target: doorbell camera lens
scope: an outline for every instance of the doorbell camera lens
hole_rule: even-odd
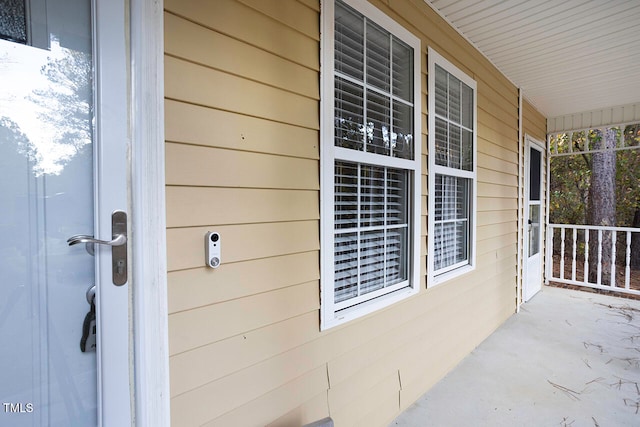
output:
[[[216,242],[219,240],[219,234],[215,233],[212,233],[210,237],[211,241],[215,243]]]

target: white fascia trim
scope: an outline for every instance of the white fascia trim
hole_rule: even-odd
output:
[[[321,316],[320,329],[325,330],[371,313],[417,293],[420,287],[420,260],[421,178],[421,146],[422,142],[421,115],[421,42],[419,38],[388,16],[365,0],[341,0],[352,7],[411,46],[414,50],[414,156],[417,167],[410,175],[413,180],[411,201],[412,223],[411,243],[412,257],[409,264],[411,282],[410,286],[342,311],[336,316],[333,288],[334,276],[334,169],[335,155],[333,118],[334,110],[334,0],[323,0],[321,4],[321,80],[320,155],[321,189],[320,193],[321,213],[320,223],[321,241],[320,263],[321,267]],[[389,160],[395,166],[396,159]],[[398,159],[398,163],[404,163],[403,159]]]
[[[131,198],[133,313],[134,376],[135,394],[135,426],[166,427],[170,426],[168,320],[167,297],[166,233],[164,131],[163,0],[130,0],[131,40],[131,133],[132,137],[131,160]]]
[[[460,80],[473,89],[473,110],[474,114],[473,123],[473,169],[471,173],[462,172],[460,173],[473,179],[470,221],[472,221],[470,230],[471,238],[469,263],[453,270],[436,275],[434,269],[434,218],[432,214],[435,210],[435,173],[448,169],[435,165],[435,156],[429,154],[428,205],[428,237],[427,241],[428,249],[427,272],[428,272],[427,287],[433,287],[476,269],[477,207],[477,135],[478,131],[477,124],[477,85],[476,81],[429,46],[428,51],[428,130],[428,153],[435,153],[435,95],[435,70],[436,64]]]

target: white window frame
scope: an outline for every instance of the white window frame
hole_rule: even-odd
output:
[[[365,0],[341,0],[346,4],[401,40],[413,49],[414,105],[414,160],[409,160],[348,149],[335,146],[334,113],[334,72],[335,68],[334,53],[334,0],[322,1],[321,82],[321,145],[320,149],[321,185],[321,329],[325,330],[373,312],[417,293],[420,286],[420,241],[421,155],[422,134],[421,127],[421,76],[420,39]],[[408,286],[386,293],[372,292],[369,300],[356,302],[352,307],[342,308],[334,302],[334,165],[336,160],[341,161],[370,164],[409,170],[408,213],[410,230],[407,243],[409,263],[408,274]]]
[[[477,82],[429,46],[428,51],[428,113],[428,149],[430,154],[435,152],[435,73],[436,65],[443,69],[470,87],[473,91],[473,164],[472,171],[459,170],[435,164],[435,155],[429,155],[428,206],[428,275],[427,286],[432,287],[474,270],[476,265],[477,183]],[[472,179],[469,211],[469,219],[471,223],[469,227],[470,233],[468,241],[468,261],[460,263],[435,271],[435,256],[434,258],[435,236],[435,208],[436,174]]]

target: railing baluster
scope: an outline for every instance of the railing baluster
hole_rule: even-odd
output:
[[[564,266],[565,246],[565,228],[561,228],[561,244],[560,265],[560,279],[564,279]]]
[[[598,228],[598,254],[597,275],[597,285],[601,285],[602,265],[602,230]]]
[[[571,280],[576,280],[576,264],[577,242],[577,230],[575,227],[573,230],[573,236],[572,263],[572,276]]]
[[[632,274],[635,270],[630,266],[634,256],[632,243],[636,233],[640,233],[640,228],[559,224],[548,224],[547,260],[545,264],[548,281],[552,281],[614,291],[627,294],[640,295],[640,289],[636,289],[631,285]],[[571,274],[566,273],[568,244],[572,244]],[[558,244],[560,252],[559,269],[559,274],[555,274],[555,244]],[[584,232],[584,255],[580,255],[579,249],[581,232]],[[626,234],[620,237],[621,253],[617,253],[618,237],[618,232]],[[568,237],[568,230],[572,230],[571,243],[567,242]],[[579,256],[584,256],[583,264],[579,265]],[[624,280],[622,267],[624,259]],[[618,269],[617,260],[622,264]],[[556,242],[559,237],[561,242]],[[624,243],[624,252],[622,247]]]
[[[615,273],[616,269],[616,252],[617,232],[613,230],[609,232],[611,232],[612,247],[611,252],[612,250],[611,257],[611,273],[610,286],[614,288],[616,287],[616,277]]]
[[[555,228],[550,224],[548,232],[548,239],[549,241],[547,245],[547,260],[548,265],[547,270],[547,283],[550,277],[552,279],[555,278],[553,272],[553,256],[554,240]]]
[[[584,283],[588,283],[589,267],[589,247],[590,231],[589,229],[585,229],[585,255],[584,272],[583,270],[584,278],[583,276]]]
[[[626,250],[625,273],[625,289],[629,290],[630,286],[630,271],[631,249],[631,231],[627,231],[626,234]]]

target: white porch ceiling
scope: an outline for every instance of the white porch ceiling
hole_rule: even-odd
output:
[[[617,106],[640,103],[640,0],[425,0],[475,46],[517,86],[521,88],[526,98],[549,118]]]

